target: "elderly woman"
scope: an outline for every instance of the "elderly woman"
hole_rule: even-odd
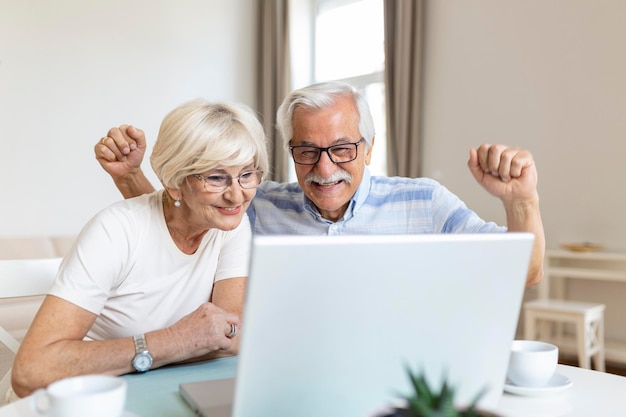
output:
[[[13,367],[12,381],[15,394],[23,396],[58,379],[74,375],[100,373],[118,375],[133,372],[144,372],[164,365],[236,354],[248,267],[251,233],[246,211],[268,166],[264,131],[254,113],[244,105],[212,104],[196,101],[179,106],[164,118],[150,162],[165,189],[116,203],[97,214],[82,230],[73,248],[62,263],[55,284],[46,298],[22,343]],[[128,125],[111,130],[102,142],[118,140]]]

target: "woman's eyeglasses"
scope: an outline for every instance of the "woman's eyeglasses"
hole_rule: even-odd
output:
[[[236,178],[242,189],[254,189],[262,182],[263,172],[259,170],[253,170],[251,171],[246,171],[242,173],[237,177],[233,177],[229,175],[221,174],[213,174],[206,176],[198,174],[191,175],[196,179],[204,181],[204,189],[208,192],[221,192],[228,188]]]

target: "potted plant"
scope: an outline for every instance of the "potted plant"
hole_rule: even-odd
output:
[[[477,409],[477,404],[484,392],[480,392],[468,406],[461,409],[455,407],[454,402],[455,389],[445,381],[444,381],[439,392],[431,388],[423,374],[417,375],[407,368],[407,372],[411,383],[412,392],[408,395],[402,397],[402,405],[395,407],[384,413],[379,415],[379,417],[499,417],[495,414],[487,411]]]

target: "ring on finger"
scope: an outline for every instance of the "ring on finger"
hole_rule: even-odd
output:
[[[228,338],[230,338],[234,337],[237,333],[237,325],[231,323],[230,326],[231,326],[230,331],[227,335]]]

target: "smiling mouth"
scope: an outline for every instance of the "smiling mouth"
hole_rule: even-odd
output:
[[[321,183],[319,182],[315,182],[315,185],[319,187],[326,188],[331,188],[345,181],[341,180],[340,181],[328,182]]]

